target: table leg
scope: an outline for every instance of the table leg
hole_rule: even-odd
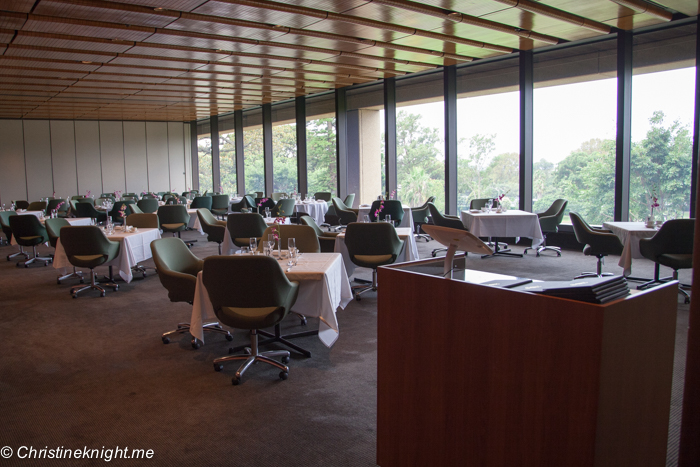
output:
[[[493,253],[489,255],[483,255],[481,259],[497,256],[506,256],[519,257],[523,257],[523,254],[512,253],[510,248],[503,249],[499,249],[499,243],[497,238],[494,238],[495,247]]]

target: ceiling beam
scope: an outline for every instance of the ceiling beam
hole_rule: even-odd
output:
[[[672,13],[651,3],[644,0],[610,0],[613,2],[631,9],[639,13],[645,13],[660,19],[667,21],[671,21],[673,17]]]
[[[566,11],[543,4],[534,2],[529,0],[493,0],[500,3],[526,11],[533,14],[538,14],[577,26],[585,28],[603,34],[607,34],[612,31],[612,27],[606,24],[584,17],[570,13]]]

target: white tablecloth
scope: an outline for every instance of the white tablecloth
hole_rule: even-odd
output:
[[[229,202],[229,206],[228,210],[229,214],[233,212],[231,209],[231,205],[235,203],[238,203],[244,198],[240,197],[236,197],[234,198],[230,198]]]
[[[197,214],[197,209],[187,209],[188,214],[190,215],[190,219],[188,225],[189,228],[199,231],[201,235],[205,234],[203,230]]]
[[[396,263],[412,261],[419,259],[418,251],[413,229],[406,227],[400,227],[395,229],[400,239],[405,241],[404,248],[397,258]],[[345,243],[345,231],[336,236],[335,247],[335,252],[342,254],[345,266],[348,276],[351,276],[357,266],[351,261],[347,247]]]
[[[328,204],[324,201],[319,201],[321,202],[299,203],[295,204],[295,212],[305,212],[314,219],[317,225],[324,223],[325,215],[328,210]]]
[[[120,242],[120,250],[118,256],[113,260],[103,265],[116,267],[120,276],[128,283],[133,279],[131,268],[141,262],[152,257],[150,246],[151,242],[161,238],[159,229],[151,228],[149,229],[140,229],[136,232],[129,233],[117,232],[107,237],[110,240]],[[54,268],[63,270],[68,267],[72,266],[69,261],[62,246],[59,237],[56,248],[53,264]]]
[[[532,247],[538,247],[543,241],[543,235],[540,228],[539,219],[536,214],[518,210],[510,210],[500,213],[493,211],[489,213],[462,211],[461,216],[462,221],[466,228],[474,235],[478,237],[492,237],[496,238],[515,237],[526,237],[532,239]]]
[[[89,225],[91,225],[91,218],[66,218],[65,220],[72,226]],[[17,245],[15,241],[14,236],[11,236],[11,245]],[[42,222],[43,225],[46,222]]]
[[[41,218],[42,215],[45,215],[45,212],[40,210],[38,211],[16,211],[16,214],[19,215],[33,215],[37,217],[37,218]]]
[[[620,240],[624,247],[618,265],[623,268],[623,275],[628,277],[631,273],[632,258],[643,258],[640,251],[639,244],[640,239],[653,237],[657,231],[655,228],[647,228],[644,222],[604,222],[603,227],[612,231]]]
[[[353,296],[348,276],[343,265],[343,260],[340,254],[330,253],[304,253],[290,272],[285,272],[289,280],[299,282],[299,293],[292,310],[309,317],[319,317],[319,339],[329,348],[334,344],[338,337],[339,331],[336,315],[337,307],[344,308],[352,300]],[[200,272],[198,276],[190,324],[190,333],[199,340],[204,341],[203,323],[217,320]],[[287,268],[286,260],[280,262],[284,272]]]
[[[408,227],[413,231],[414,227],[412,215],[411,208],[405,206],[403,207],[404,215],[400,225],[397,227]],[[364,218],[364,215],[368,215],[370,211],[371,206],[361,205],[358,212],[358,222],[362,222]]]
[[[230,236],[228,229],[226,228],[222,245],[222,255],[230,255],[240,250],[240,247],[234,244],[234,243]],[[275,218],[263,218],[266,224],[269,226],[274,224]],[[285,218],[285,224],[291,224],[289,218]],[[233,213],[229,215],[235,215],[241,213]]]

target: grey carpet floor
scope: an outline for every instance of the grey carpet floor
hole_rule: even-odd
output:
[[[257,365],[247,372],[240,387],[230,385],[237,363],[228,364],[220,374],[213,370],[212,359],[227,354],[229,346],[247,343],[247,334],[236,330],[232,344],[220,336],[207,336],[206,344],[198,350],[192,349],[187,333],[174,338],[168,346],[161,343],[160,334],[189,319],[191,307],[182,303],[170,303],[154,272],[100,298],[92,291],[72,300],[68,292],[73,283],[56,284],[56,271],[51,267],[18,268],[3,259],[0,263],[0,334],[3,338],[0,362],[0,447],[22,448],[107,449],[114,448],[153,449],[154,458],[141,462],[151,465],[317,466],[375,466],[376,448],[376,293],[370,292],[337,313],[341,335],[332,349],[326,348],[314,335],[294,341],[312,352],[312,359],[292,354],[289,380],[280,381],[274,368]],[[595,267],[595,260],[575,251],[565,251],[562,257],[480,258],[469,255],[468,268],[547,280],[566,279]],[[688,318],[688,308],[679,297],[674,384],[667,465],[676,465]],[[93,465],[103,461],[92,459],[61,461],[50,459],[18,459],[15,454],[2,465]],[[216,253],[216,245],[189,231],[183,236],[199,239],[192,251],[202,258]],[[643,260],[634,260],[633,271],[636,276],[652,277],[653,263]],[[419,242],[420,257],[428,257],[437,243]],[[305,329],[291,316],[283,324],[288,332]],[[617,258],[609,258],[606,270],[618,273]],[[140,461],[115,459],[113,465],[132,465]],[[2,257],[14,251],[14,247],[0,247]],[[690,270],[681,273],[682,282],[690,283]],[[358,269],[358,277],[370,278],[369,270]],[[317,327],[317,320],[309,319],[308,329]]]

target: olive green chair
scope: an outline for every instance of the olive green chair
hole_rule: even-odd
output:
[[[259,352],[258,330],[273,326],[277,327],[290,311],[298,296],[299,284],[288,280],[278,262],[271,257],[263,256],[215,256],[207,258],[204,262],[202,278],[214,310],[220,322],[230,327],[250,330],[251,346],[241,355],[228,355],[214,360],[214,369],[221,372],[224,363],[237,360],[245,361],[237,370],[232,380],[233,385],[239,384],[244,373],[253,363],[262,362],[280,369],[279,377],[283,380],[288,378],[289,368],[284,364],[289,361],[289,352],[284,350]],[[281,356],[283,364],[275,360],[274,356]]]
[[[344,226],[351,224],[349,223],[357,222],[357,212],[349,209],[346,207],[340,198],[336,197],[332,197],[332,201],[335,212],[338,218],[339,225]]]
[[[181,236],[181,232],[187,230],[190,217],[187,212],[187,208],[183,205],[165,205],[158,208],[157,215],[159,220],[160,228],[163,232],[169,232],[175,234],[179,237]]]
[[[58,209],[57,214],[61,217],[66,217],[68,212],[69,204],[67,200],[56,198],[48,201],[46,211],[46,215],[50,215],[53,210]]]
[[[18,215],[13,211],[0,211],[0,226],[2,229],[2,231],[6,238],[2,243],[9,245],[11,241],[12,231],[9,222],[9,217]],[[18,253],[7,257],[9,262],[10,258],[21,254],[22,253]]]
[[[569,214],[577,241],[585,246],[582,253],[587,256],[594,256],[598,259],[597,266],[597,272],[584,272],[575,278],[592,277],[612,276],[612,273],[605,273],[601,270],[604,263],[604,258],[609,255],[621,255],[624,248],[618,237],[609,230],[593,228],[577,213],[571,211]]]
[[[139,208],[137,204],[129,204],[129,211],[128,215],[137,214],[144,214],[144,212]],[[147,213],[150,214],[154,214],[152,213]]]
[[[158,211],[159,205],[158,199],[154,198],[148,198],[145,196],[140,200],[136,204],[141,211],[145,213],[154,213]]]
[[[271,217],[290,217],[294,215],[295,201],[294,199],[280,199],[271,210]]]
[[[16,210],[17,209],[28,209],[30,204],[28,201],[24,200],[15,200],[14,202]]]
[[[441,214],[433,202],[428,202],[428,209],[434,225],[467,231],[467,230],[460,218],[456,216],[445,215]],[[446,252],[447,248],[440,247],[435,249],[431,253],[432,257],[436,257],[439,252]]]
[[[430,196],[426,202],[422,205],[418,207],[411,208],[411,213],[414,226],[414,230],[416,241],[420,238],[430,242],[430,236],[421,232],[421,225],[428,223],[430,212],[428,207],[428,203],[434,203],[435,199],[435,196]]]
[[[264,197],[264,193],[262,192],[255,192],[256,198],[262,198]]]
[[[401,202],[397,200],[375,200],[372,204],[369,213],[370,221],[375,222],[385,219],[387,215],[391,215],[391,221],[395,227],[400,225],[404,216],[404,210]],[[383,206],[377,217],[376,211],[382,206],[383,202]]]
[[[330,202],[332,197],[332,193],[330,192],[317,192],[313,195],[316,200],[322,200],[328,202]]]
[[[223,217],[228,214],[229,204],[229,195],[215,195],[211,197],[212,202],[211,211],[214,215]]]
[[[221,245],[223,242],[225,237],[227,221],[217,220],[209,210],[205,208],[201,208],[197,210],[197,215],[203,231],[207,234],[207,240],[211,242],[216,242],[218,245],[218,252],[221,256]]]
[[[356,300],[361,300],[361,294],[371,290],[376,291],[378,286],[377,281],[377,267],[394,263],[405,246],[405,242],[399,238],[394,226],[390,223],[381,222],[369,223],[355,223],[348,224],[345,234],[345,243],[351,261],[358,266],[372,269],[372,285],[353,286],[353,290]]]
[[[253,198],[248,195],[244,195],[240,201],[236,203],[232,203],[230,207],[231,212],[245,212],[242,210],[246,209],[250,210],[255,207],[255,202]]]
[[[212,205],[212,198],[208,196],[198,196],[193,199],[189,209],[200,209],[204,208],[211,211]]]
[[[120,253],[120,243],[108,239],[98,226],[69,226],[61,228],[60,235],[61,243],[69,261],[73,266],[90,269],[91,283],[85,286],[81,285],[72,287],[70,293],[75,299],[81,291],[92,289],[99,290],[101,298],[105,296],[105,289],[97,281],[94,269],[115,259]],[[116,283],[107,283],[101,284],[106,287],[111,287],[116,292],[119,287]],[[112,266],[110,266],[110,277],[112,277]]]
[[[168,297],[171,302],[184,302],[192,304],[194,299],[197,277],[203,266],[203,261],[194,255],[181,239],[170,237],[156,240],[151,242],[150,246],[160,282],[168,292]],[[170,343],[170,337],[176,334],[182,334],[190,331],[190,322],[180,322],[175,330],[169,331],[162,334],[162,340],[164,344]],[[229,342],[233,339],[229,331],[223,329],[217,321],[203,324],[203,331],[224,334]],[[201,348],[201,341],[193,337],[191,343],[192,347],[196,349]]]
[[[42,211],[46,214],[47,202],[43,201],[33,201],[35,202],[31,202],[27,208],[28,211]]]
[[[327,232],[322,230],[311,216],[306,215],[299,218],[301,224],[312,228],[317,236],[320,247],[321,253],[333,253],[335,249],[336,236],[340,233],[336,232]]]
[[[273,192],[270,196],[271,199],[276,202],[287,197],[287,194],[282,192]]]
[[[39,256],[36,247],[41,244],[49,241],[48,233],[37,217],[33,215],[18,215],[9,217],[10,225],[15,242],[22,247],[32,247],[33,251],[33,257],[27,257],[23,263],[18,261],[17,266],[23,265],[26,267],[35,262],[42,262],[45,267],[52,262],[51,256]]]
[[[156,194],[151,193],[147,193],[143,195],[141,199],[154,199],[159,200],[160,197]]]
[[[313,228],[306,225],[298,225],[287,224],[274,226],[278,230],[280,246],[281,250],[286,250],[288,246],[288,239],[294,238],[296,248],[302,253],[321,253],[321,250],[318,238]],[[267,239],[269,234],[272,234],[273,226],[271,226],[266,228],[262,235],[263,240]],[[258,248],[259,253],[263,251],[263,244],[259,241]]]
[[[257,238],[259,243],[267,226],[262,216],[256,213],[242,213],[229,215],[227,219],[227,229],[233,243],[239,247],[249,246],[251,237]]]
[[[50,218],[45,220],[45,226],[49,239],[50,244],[55,250],[60,236],[60,231],[62,227],[71,226],[65,218]],[[73,272],[57,277],[57,283],[60,284],[62,280],[73,278],[79,279],[80,283],[84,283],[84,277],[82,271],[78,271],[74,265],[73,268]]]
[[[116,200],[116,197],[114,193],[112,192],[110,193],[102,193],[100,194],[100,198],[111,198],[114,200]]]
[[[561,199],[556,199],[546,211],[537,214],[543,236],[543,243],[537,248],[529,247],[524,250],[524,254],[527,254],[527,251],[531,249],[536,249],[536,255],[538,258],[543,251],[554,251],[559,256],[561,256],[561,247],[549,246],[546,244],[547,238],[547,233],[558,233],[558,227],[561,223],[563,219],[568,202],[567,200]]]
[[[85,217],[89,217],[94,219],[98,222],[106,222],[109,213],[102,211],[98,211],[92,204],[85,202],[80,201],[75,204],[75,216],[81,218]]]
[[[349,194],[348,194],[343,201],[343,202],[348,208],[352,209],[353,207],[354,202],[355,198],[355,194],[353,193]]]
[[[126,206],[125,211],[125,215],[128,216],[130,212],[129,206],[137,203],[132,200],[126,200],[124,201],[119,201],[115,202],[112,209],[109,213],[114,223],[120,224],[124,225],[125,221],[125,218],[121,216],[121,212],[122,206]]]
[[[128,215],[126,219],[126,226],[133,226],[139,228],[159,228],[160,226],[159,222],[158,215],[154,213],[133,213],[135,214]]]
[[[672,280],[678,280],[678,269],[689,269],[693,267],[694,219],[689,219],[667,220],[653,237],[640,239],[639,245],[642,256],[654,262],[655,266],[654,279],[638,286],[637,289],[643,289]],[[660,265],[671,268],[673,272],[672,277],[660,278]],[[685,304],[690,303],[690,296],[682,287],[690,287],[679,283],[678,293],[684,296]]]

